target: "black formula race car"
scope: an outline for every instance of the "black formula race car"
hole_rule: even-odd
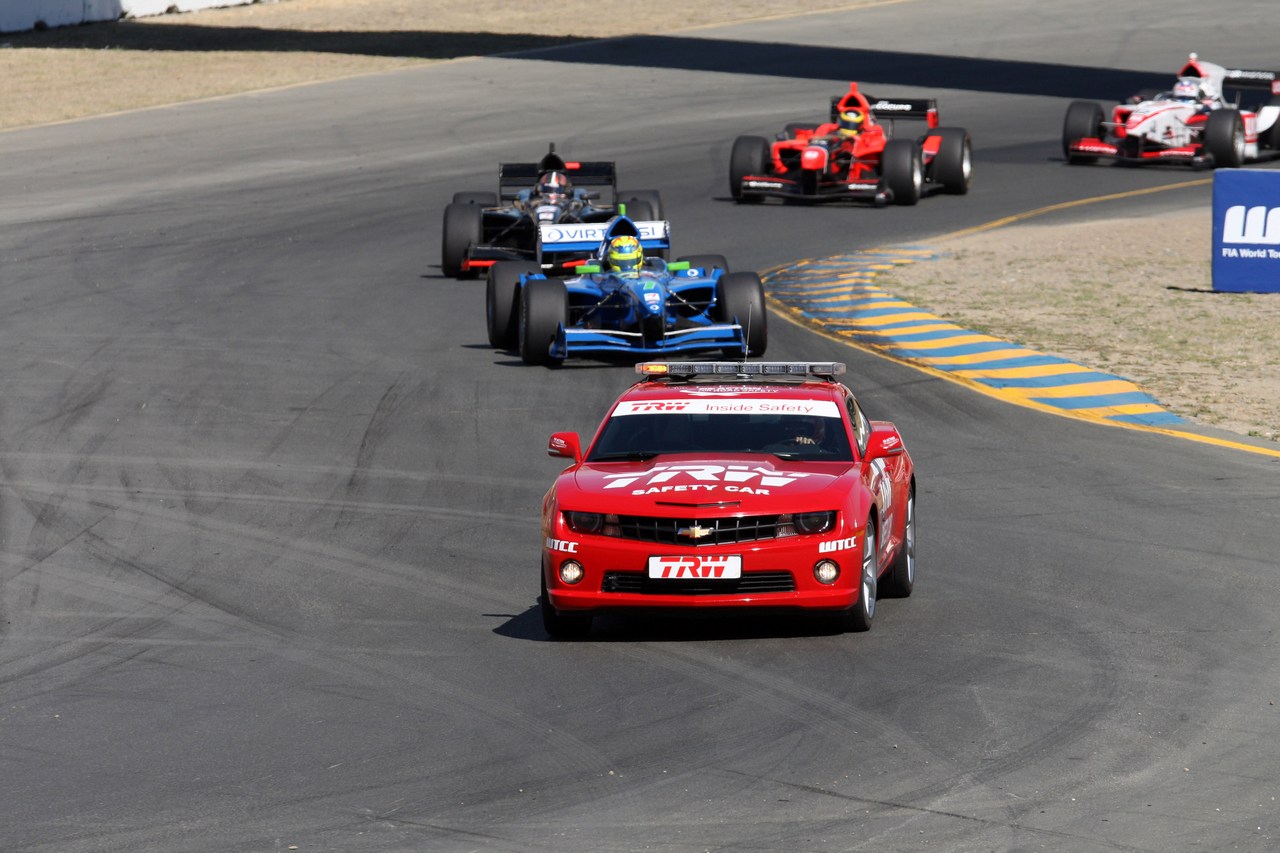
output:
[[[660,220],[663,213],[660,194],[654,190],[617,191],[615,164],[610,161],[568,161],[557,155],[554,144],[539,162],[500,164],[498,192],[476,191],[456,193],[444,212],[441,258],[442,272],[449,277],[472,277],[499,261],[528,261],[539,265],[547,275],[564,274],[591,257],[591,251],[558,251],[542,245],[539,239],[540,224],[595,223],[606,222],[623,211],[637,220]]]

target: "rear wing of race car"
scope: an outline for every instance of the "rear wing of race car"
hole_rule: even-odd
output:
[[[1227,69],[1223,78],[1223,85],[1243,89],[1256,89],[1268,91],[1274,96],[1280,94],[1280,72],[1260,70],[1232,69]]]
[[[544,259],[548,254],[592,252],[596,251],[609,234],[613,222],[590,223],[539,224],[537,255]],[[668,221],[638,221],[634,223],[642,248],[646,250],[664,250],[670,248],[670,227]]]
[[[614,161],[564,161],[564,170],[573,184],[578,187],[608,187],[616,198],[616,171]],[[499,168],[499,196],[505,200],[513,200],[521,189],[527,189],[536,186],[539,177],[546,169],[544,163],[530,162],[522,163],[502,163]]]
[[[888,98],[878,98],[867,95],[867,100],[875,117],[880,120],[902,118],[925,119],[930,127],[936,127],[938,123],[938,112],[936,99]],[[839,120],[838,107],[845,94],[831,97],[830,120],[833,124]]]

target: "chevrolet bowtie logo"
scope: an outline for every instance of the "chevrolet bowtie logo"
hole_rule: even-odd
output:
[[[698,539],[713,534],[714,530],[696,524],[690,527],[677,529],[677,535],[692,539]]]

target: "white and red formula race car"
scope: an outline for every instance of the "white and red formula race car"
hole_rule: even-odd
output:
[[[1232,69],[1201,60],[1193,52],[1168,91],[1145,90],[1113,108],[1110,122],[1104,119],[1104,110],[1092,101],[1072,101],[1066,113],[1063,130],[1063,153],[1069,164],[1088,164],[1103,158],[1127,164],[1166,163],[1186,164],[1195,168],[1238,167],[1248,162],[1280,156],[1280,72]],[[1257,105],[1242,106],[1240,96],[1244,93],[1270,95]],[[1228,101],[1225,94],[1228,89],[1236,90],[1236,100]]]

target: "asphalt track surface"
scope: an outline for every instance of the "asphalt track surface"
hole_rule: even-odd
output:
[[[1187,180],[1185,171],[1065,167],[1058,158],[1060,120],[1070,97],[1109,99],[1168,77],[1190,49],[1224,64],[1271,67],[1265,2],[1219,3],[1209,25],[1195,2],[1133,4],[922,1],[465,62],[0,135],[0,534],[0,848],[9,851],[216,850],[1274,850],[1280,843],[1280,658],[1276,655],[1278,467],[1274,459],[1015,407],[772,318],[768,357],[843,360],[867,410],[899,424],[919,469],[921,521],[917,594],[882,605],[871,633],[839,636],[803,620],[602,621],[588,643],[548,642],[537,618],[538,501],[558,466],[543,451],[553,429],[589,431],[632,373],[592,361],[544,371],[485,346],[482,285],[439,276],[440,213],[452,191],[492,187],[499,160],[537,157],[552,139],[572,157],[617,159],[624,185],[662,190],[679,252],[722,252],[741,270],[938,234],[1052,203]],[[970,196],[929,198],[913,209],[734,207],[724,196],[731,139],[810,115],[854,77],[876,93],[938,96],[945,122],[968,126],[976,142],[976,183]],[[1112,202],[1107,216],[1206,203],[1203,187]]]

